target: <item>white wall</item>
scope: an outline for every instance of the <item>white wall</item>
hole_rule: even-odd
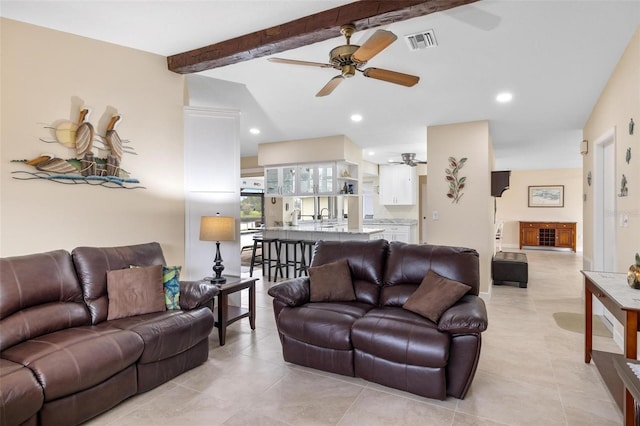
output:
[[[58,249],[70,250],[80,245],[109,246],[159,241],[169,264],[182,265],[184,261],[183,130],[182,118],[184,77],[168,71],[164,57],[6,19],[0,19],[1,56],[0,195],[0,256],[11,256]],[[90,120],[99,135],[104,136],[108,119],[116,111],[124,116],[117,129],[121,138],[130,140],[138,155],[124,155],[121,165],[147,189],[112,189],[85,185],[66,185],[43,180],[22,181],[14,179],[13,171],[35,169],[10,161],[33,158],[46,151],[65,159],[73,156],[69,149],[57,143],[47,145],[38,138],[54,139],[51,130],[44,128],[62,120],[77,121],[79,108],[83,102],[94,108]]]
[[[615,127],[615,193],[619,195],[622,173],[627,177],[629,192],[627,197],[616,197],[615,204],[616,221],[615,252],[617,267],[615,272],[626,272],[634,260],[635,253],[640,252],[640,76],[640,26],[636,31],[610,78],[583,129],[583,138],[589,141],[589,153],[583,157],[583,186],[587,199],[583,209],[584,223],[584,257],[586,261],[592,260],[594,255],[594,239],[593,235],[594,219],[594,187],[586,184],[588,172],[595,173],[593,143],[610,129]],[[633,136],[629,134],[628,126],[631,117],[636,123]],[[629,221],[627,227],[621,227],[620,217],[625,214]],[[630,163],[625,162],[626,149],[631,147],[632,155]]]
[[[519,248],[519,221],[572,222],[576,222],[577,235],[576,246],[578,252],[582,250],[583,235],[582,228],[582,169],[549,169],[547,170],[515,170],[511,172],[509,189],[503,192],[502,197],[496,197],[496,220],[504,223],[502,248]],[[528,186],[536,186],[539,185],[564,185],[564,208],[539,208],[528,207]]]
[[[432,244],[468,247],[478,251],[480,258],[480,291],[487,294],[490,290],[491,262],[494,244],[493,211],[493,202],[490,192],[490,173],[493,163],[488,124],[486,121],[473,122],[436,126],[428,126],[427,131],[427,154],[430,172],[427,181],[427,243]],[[467,177],[466,186],[463,190],[463,195],[457,204],[447,197],[449,185],[445,177],[445,169],[449,168],[448,157],[469,158],[458,175]],[[438,211],[439,220],[433,220],[433,211]]]
[[[240,275],[240,166],[239,115],[238,111],[232,111],[187,107],[185,111],[185,240],[185,267],[183,271],[184,279],[196,280],[213,275],[212,267],[216,249],[216,242],[199,240],[201,216],[215,216],[218,212],[222,216],[235,217],[236,240],[221,242],[220,249],[224,267],[223,275]]]

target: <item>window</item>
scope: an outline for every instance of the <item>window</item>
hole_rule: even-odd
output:
[[[264,222],[264,212],[263,207],[264,195],[261,190],[260,192],[252,191],[247,191],[243,190],[241,193],[240,202],[240,231],[246,230],[259,229]]]

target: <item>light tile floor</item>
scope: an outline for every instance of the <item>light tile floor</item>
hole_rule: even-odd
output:
[[[552,316],[554,312],[583,312],[582,256],[578,253],[528,250],[529,284],[525,290],[514,286],[494,286],[488,304],[489,326],[483,337],[482,353],[475,379],[465,399],[430,400],[354,378],[336,375],[285,363],[283,359],[267,290],[272,283],[258,281],[257,286],[257,329],[252,332],[246,319],[238,322],[228,328],[226,345],[220,348],[215,328],[210,338],[210,356],[206,363],[149,392],[134,397],[88,423],[95,425],[410,425],[621,425],[622,416],[604,386],[594,366],[583,362],[584,334],[559,328]],[[594,337],[594,348],[621,352],[610,338]]]

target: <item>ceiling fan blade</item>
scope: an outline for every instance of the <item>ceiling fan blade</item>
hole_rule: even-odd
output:
[[[379,29],[355,51],[352,56],[355,62],[364,62],[368,61],[396,40],[397,36],[389,31]]]
[[[268,58],[268,61],[278,63],[280,63],[298,65],[312,66],[324,68],[331,68],[334,66],[331,64],[321,63],[305,61],[285,59],[283,58]]]
[[[320,97],[325,96],[331,94],[334,89],[345,79],[342,75],[339,75],[332,78],[316,95],[316,97]]]
[[[368,77],[393,83],[409,87],[413,86],[418,83],[420,78],[417,76],[406,74],[388,70],[377,68],[368,68],[363,71],[363,74]]]

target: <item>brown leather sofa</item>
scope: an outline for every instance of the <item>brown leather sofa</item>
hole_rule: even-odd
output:
[[[180,282],[180,310],[169,310],[107,321],[108,304],[106,271],[138,266],[165,265],[165,260],[158,242],[131,246],[107,248],[79,247],[70,254],[64,250],[0,259],[0,425],[72,425],[81,423],[113,407],[130,396],[147,391],[204,362],[208,357],[208,337],[213,327],[212,301],[218,290],[213,286],[198,282]]]
[[[443,400],[449,395],[460,399],[464,398],[472,382],[479,359],[481,344],[481,332],[486,330],[488,320],[484,301],[478,296],[479,282],[479,254],[471,249],[430,245],[420,245],[374,240],[370,241],[320,241],[316,243],[311,267],[323,265],[342,259],[348,259],[356,300],[352,302],[310,302],[310,281],[308,277],[302,277],[283,282],[271,288],[268,293],[273,297],[274,312],[283,350],[284,359],[289,362],[344,375],[360,377],[370,381],[426,397]],[[471,290],[445,312],[436,323],[401,307],[419,286],[429,269],[444,277],[471,286]]]

